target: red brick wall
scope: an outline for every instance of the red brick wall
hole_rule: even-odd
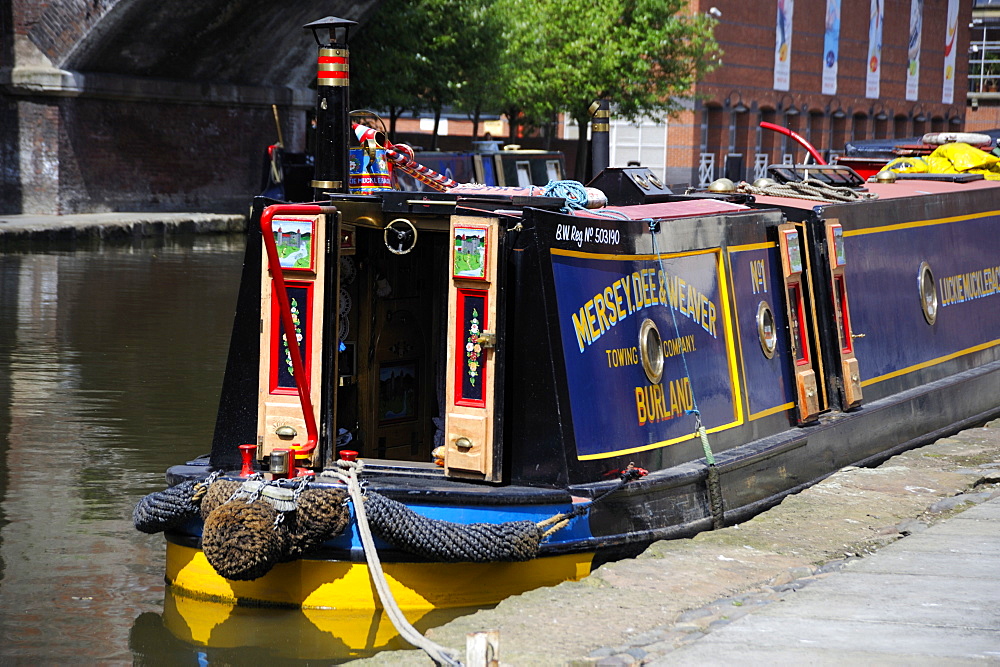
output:
[[[794,7],[790,91],[774,91],[774,48],[777,1],[747,2],[743,0],[697,0],[695,10],[705,12],[714,6],[723,12],[715,34],[724,52],[721,66],[697,85],[695,92],[701,98],[693,122],[706,130],[701,133],[685,130],[685,136],[704,134],[708,142],[683,149],[672,140],[668,152],[670,165],[688,165],[694,179],[700,151],[716,155],[717,174],[721,174],[723,160],[730,151],[743,154],[745,168],[751,169],[755,151],[768,152],[773,162],[781,161],[781,152],[793,152],[797,161],[804,159],[803,151],[787,140],[754,131],[761,119],[787,126],[807,138],[820,150],[842,151],[847,139],[881,136],[910,136],[928,131],[961,128],[945,121],[965,115],[966,65],[972,2],[960,2],[954,103],[941,104],[944,54],[944,28],[948,0],[925,0],[918,102],[905,100],[905,89],[910,0],[885,0],[880,99],[865,98],[870,0],[842,0],[837,95],[822,95],[822,64],[826,0],[798,0]],[[790,118],[774,111],[794,105],[801,113]],[[732,113],[739,102],[748,108],[747,114]],[[889,121],[878,121],[873,117],[883,109]],[[831,114],[839,109],[845,113],[842,119]],[[922,122],[913,119],[921,114],[927,118]]]
[[[93,210],[95,205],[107,210],[211,210],[217,212],[246,212],[250,198],[259,192],[265,147],[276,140],[270,109],[110,101],[78,98],[60,103],[60,180],[59,207],[61,213]]]
[[[79,98],[3,98],[0,118],[11,123],[3,133],[0,148],[1,193],[0,214],[32,213],[57,214],[109,211],[179,211],[246,212],[250,198],[259,193],[265,147],[276,140],[271,109],[127,102]]]

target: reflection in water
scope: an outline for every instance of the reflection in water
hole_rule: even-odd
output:
[[[164,544],[162,535],[146,535],[132,529],[131,510],[139,497],[163,488],[166,467],[209,452],[242,264],[243,238],[202,237],[138,247],[103,247],[67,252],[0,254],[0,662],[178,665],[328,662],[401,646],[388,619],[299,610],[249,609],[175,598],[163,589]],[[422,630],[462,614],[462,609],[411,620]]]
[[[398,636],[389,618],[381,611],[364,613],[332,610],[308,610],[249,608],[176,596],[167,589],[162,614],[146,613],[139,616],[133,626],[129,642],[137,664],[187,664],[195,654],[217,664],[244,664],[312,662],[339,662],[367,656],[379,651],[412,648]],[[410,614],[409,618],[421,632],[472,611],[465,609],[430,611],[419,619]]]

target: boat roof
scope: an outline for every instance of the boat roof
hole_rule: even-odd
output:
[[[893,183],[866,183],[867,191],[877,194],[879,199],[898,199],[964,191],[992,189],[1000,187],[1000,182],[982,179],[961,183],[941,180],[913,179],[899,179]],[[758,205],[807,210],[811,210],[818,206],[826,205],[830,203],[814,200],[784,197],[777,197],[759,195],[754,198]]]
[[[610,210],[615,217],[623,215],[632,220],[681,218],[703,216],[752,210],[747,206],[730,202],[720,199],[700,198],[695,199],[626,206],[609,206],[599,209],[589,209],[575,210],[574,214],[578,217],[607,218]]]

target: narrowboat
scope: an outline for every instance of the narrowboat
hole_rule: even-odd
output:
[[[846,465],[865,465],[1000,414],[1000,186],[980,178],[862,180],[839,166],[777,166],[772,184],[675,194],[643,167],[604,168],[590,183],[511,188],[450,184],[415,194],[374,181],[350,190],[360,162],[380,163],[390,148],[381,133],[350,125],[347,33],[352,22],[329,18],[310,24],[319,44],[316,169],[308,204],[255,198],[218,417],[210,454],[168,469],[168,488],[139,502],[136,527],[166,536],[166,577],[173,597],[313,609],[370,610],[382,608],[374,580],[381,569],[399,608],[411,611],[485,605],[525,590],[585,576],[599,563],[636,554],[649,544],[744,520]],[[606,139],[608,117],[597,109],[594,144]]]

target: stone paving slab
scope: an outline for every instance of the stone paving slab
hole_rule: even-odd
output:
[[[752,660],[748,659],[747,651],[741,646],[722,647],[709,661],[694,655],[677,658],[672,653],[670,658],[643,663],[657,667],[675,666],[682,667],[686,666],[707,667],[713,665],[765,665],[776,667],[836,667],[877,665],[881,667],[933,667],[969,665],[983,666],[985,658],[948,656],[946,660],[938,656],[929,656],[899,652],[891,654],[876,654],[845,649],[834,650],[824,649],[772,648],[764,647],[755,651]]]
[[[910,539],[900,541],[801,591],[790,592],[780,601],[718,629],[650,664],[719,664],[738,651],[744,664],[819,664],[851,650],[862,663],[899,662],[902,658],[949,662],[958,659],[1000,662],[1000,576],[1000,520],[1000,498],[973,508]],[[970,552],[962,528],[990,528]]]
[[[973,555],[958,550],[947,553],[935,552],[923,550],[919,552],[892,552],[872,561],[864,571],[869,573],[906,574],[924,577],[943,576],[958,578],[987,579],[1000,573],[1000,552],[987,553],[980,551]]]
[[[765,611],[745,617],[669,654],[662,660],[649,663],[656,665],[715,665],[724,663],[726,655],[740,655],[740,664],[751,665],[778,664],[812,664],[813,654],[820,659],[825,655],[836,656],[851,652],[858,656],[854,664],[882,664],[888,659],[901,656],[918,657],[941,662],[961,658],[971,660],[1000,660],[1000,639],[998,631],[931,624],[879,623],[832,619],[769,617]]]
[[[850,588],[854,591],[846,594],[841,587],[814,592],[820,599],[803,597],[808,593],[814,593],[808,589],[787,595],[782,602],[769,605],[766,615],[771,618],[800,618],[805,604],[818,606],[813,612],[816,618],[846,620],[869,623],[902,623],[968,627],[968,618],[989,614],[995,605],[996,596],[1000,594],[1000,586],[985,588],[978,582],[956,592],[949,579],[924,587],[923,581],[916,600],[910,591],[900,593],[898,588],[912,585],[913,581],[890,581],[888,577],[862,576]],[[846,573],[838,575],[838,579],[849,577]]]

